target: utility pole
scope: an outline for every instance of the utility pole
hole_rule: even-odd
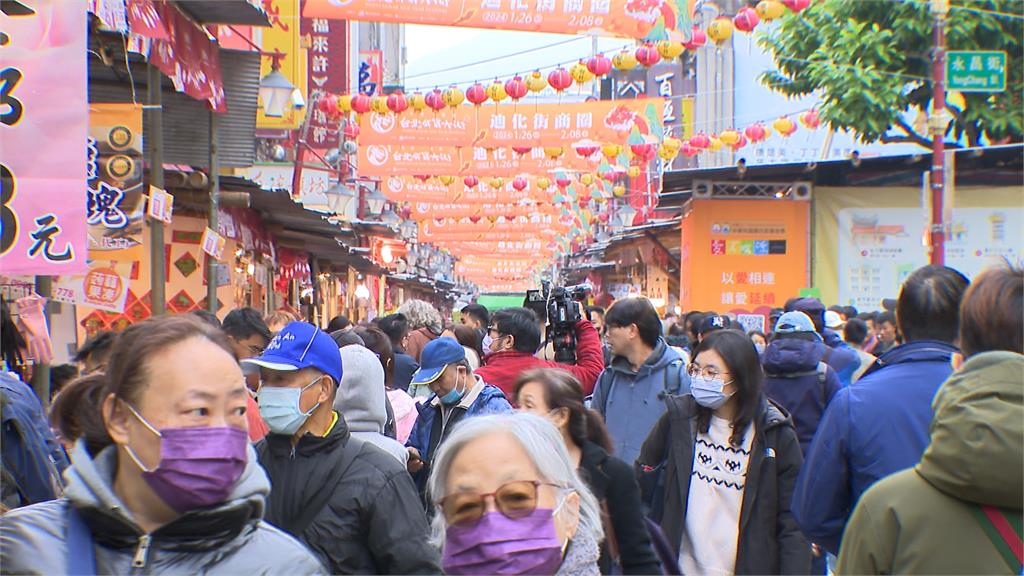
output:
[[[933,91],[932,114],[929,119],[929,127],[931,132],[933,157],[930,178],[931,200],[930,263],[934,265],[944,265],[944,243],[945,237],[943,215],[945,176],[945,160],[944,137],[948,123],[948,118],[945,108],[945,67],[946,51],[944,30],[949,7],[949,0],[931,0],[931,11],[933,18]]]

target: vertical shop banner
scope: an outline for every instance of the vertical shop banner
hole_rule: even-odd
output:
[[[0,46],[0,111],[0,270],[9,275],[52,275],[85,272],[87,255],[86,202],[81,191],[86,179],[83,145],[86,141],[88,120],[86,48],[87,16],[85,3],[54,0],[21,0],[26,14],[0,10],[0,28],[6,40]]]
[[[310,103],[316,102],[319,96],[326,93],[338,94],[348,92],[347,31],[347,23],[342,21],[302,17],[300,28],[301,36],[309,38],[308,69],[308,91]],[[339,146],[339,122],[329,120],[323,111],[313,108],[310,120],[310,130],[309,141],[314,148],[335,148]]]
[[[173,81],[175,89],[197,100],[205,100],[213,111],[222,113],[227,111],[219,58],[219,45],[209,39],[205,30],[183,15],[177,7],[169,3],[161,3],[156,8],[159,19],[168,32],[166,40],[154,40],[149,60]]]
[[[88,184],[86,191],[86,221],[89,226],[89,249],[91,258],[118,260],[139,260],[144,231],[145,201],[146,188],[143,182],[144,167],[142,125],[142,107],[132,104],[97,104],[90,104],[88,145],[87,150]]]
[[[687,310],[714,310],[742,315],[756,315],[767,317],[772,307],[780,307],[807,285],[808,271],[807,257],[809,202],[784,200],[709,200],[693,200],[693,209],[684,220],[682,228],[682,307]],[[744,322],[753,325],[758,323],[756,319],[744,317]]]
[[[845,208],[838,211],[839,239],[839,302],[870,310],[880,308],[882,299],[897,297],[901,285],[914,270],[928,263],[927,251],[922,242],[925,226],[920,208]],[[987,267],[999,265],[1002,261],[1019,262],[1024,251],[1024,210],[1020,206],[954,208],[945,245],[946,265],[955,269],[972,278]]]
[[[383,52],[379,50],[366,50],[359,52],[358,81],[357,89],[359,93],[371,96],[381,94],[383,89]]]
[[[694,0],[443,0],[426,2],[418,0],[307,0],[304,16],[344,20],[402,23],[569,34],[583,34],[656,40],[665,39],[688,40],[691,28]]]
[[[302,46],[300,20],[300,0],[264,0],[263,5],[269,17],[271,27],[258,29],[261,36],[261,49],[263,53],[281,53],[277,60],[282,75],[301,92],[305,101],[310,102],[307,90],[307,50]],[[257,128],[264,129],[293,130],[299,127],[305,117],[305,110],[288,106],[281,118],[266,117],[261,106],[257,110]],[[265,55],[261,60],[260,78],[264,77],[271,72],[274,59]]]

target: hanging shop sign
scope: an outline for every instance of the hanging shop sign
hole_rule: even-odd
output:
[[[344,22],[319,18],[302,17],[300,23],[300,33],[303,38],[309,37],[309,46],[307,60],[308,93],[310,102],[314,102],[323,94],[344,92],[348,87],[348,68],[347,55],[348,25]],[[313,107],[309,121],[309,142],[314,147],[323,149],[339,147],[339,121],[330,118],[319,108]]]
[[[658,40],[670,38],[681,41],[688,40],[690,35],[694,0],[507,0],[453,0],[441,2],[425,2],[414,0],[308,0],[303,16],[344,20],[420,24],[570,34],[584,34]]]
[[[96,261],[91,264],[88,272],[83,275],[61,275],[54,284],[52,292],[54,301],[85,306],[116,313],[123,313],[128,293],[132,263],[128,262]]]
[[[554,215],[558,213],[557,209],[550,205],[531,205],[527,206],[511,204],[480,204],[458,203],[436,203],[420,202],[412,205],[412,211],[409,217],[414,220],[427,220],[439,218],[463,218],[478,219],[503,217],[507,219],[512,219],[524,216],[528,217],[534,214],[545,214]]]
[[[529,147],[556,146],[587,141],[625,143],[635,128],[640,134],[661,136],[666,104],[661,98],[643,98],[634,100],[581,102],[560,104],[509,104],[477,107],[463,106],[436,111],[407,112],[400,115],[369,113],[360,116],[360,144],[399,144],[423,146],[484,147]],[[566,152],[575,154],[575,148]]]
[[[359,52],[358,77],[358,93],[372,96],[380,94],[383,89],[383,52],[379,50],[365,50]]]
[[[169,224],[172,222],[174,197],[162,189],[150,185],[150,190],[147,202],[147,215],[150,219],[163,222]]]
[[[300,91],[305,101],[309,102],[307,87],[307,50],[303,47],[300,23],[300,0],[263,0],[263,6],[270,18],[271,27],[261,29],[261,49],[263,53],[278,53],[282,55],[277,59],[280,73],[294,86]],[[287,106],[281,118],[267,117],[261,105],[257,110],[257,128],[266,129],[289,130],[298,128],[305,116],[305,109]],[[269,57],[262,57],[261,62],[260,77],[263,78],[271,72],[274,59]]]
[[[517,203],[527,201],[541,201],[549,197],[536,184],[536,179],[531,179],[530,185],[522,190],[517,190],[511,181],[496,189],[476,178],[443,176],[446,180],[451,179],[447,185],[441,178],[420,179],[413,176],[391,176],[381,181],[381,190],[392,201],[404,203],[416,203],[425,202],[481,204]],[[467,185],[467,179],[473,186]]]
[[[0,162],[0,268],[8,275],[53,275],[85,272],[87,251],[86,202],[81,192],[86,180],[83,150],[88,128],[87,72],[83,55],[86,49],[87,15],[83,5],[55,0],[39,0],[23,4],[29,14],[14,16],[0,10],[0,27],[6,40],[0,47],[0,59],[5,67],[0,72],[0,140],[3,144]]]
[[[154,40],[150,54],[150,62],[171,79],[176,90],[198,100],[207,101],[211,110],[222,113],[227,111],[219,57],[219,46],[209,39],[205,30],[194,23],[182,14],[177,7],[170,3],[159,3],[156,8],[159,15],[159,20],[167,30],[167,40]]]
[[[89,249],[91,257],[118,260],[139,260],[144,228],[145,204],[143,177],[144,167],[141,107],[133,104],[95,104],[90,104],[87,162],[89,182],[86,191],[86,221],[89,227]]]

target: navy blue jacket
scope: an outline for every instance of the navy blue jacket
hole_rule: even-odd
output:
[[[848,345],[837,333],[829,329],[825,329],[822,334],[825,343],[817,345],[823,353],[823,361],[834,369],[842,386],[848,386],[852,383],[854,374],[861,365],[860,357],[855,350]]]
[[[884,353],[855,385],[840,389],[825,411],[797,481],[793,502],[793,515],[808,539],[838,555],[843,530],[860,496],[873,484],[882,478],[915,465],[920,459],[929,442],[929,426],[933,416],[932,403],[935,393],[952,372],[950,357],[958,349],[947,343],[925,340],[908,343]]]
[[[806,454],[826,407],[841,386],[835,371],[826,364],[823,382],[817,369],[824,351],[813,342],[794,338],[780,337],[770,343],[763,356],[762,361],[766,377],[763,388],[766,395],[789,412],[793,419],[802,453]]]
[[[393,388],[400,389],[407,392],[413,375],[419,367],[414,358],[403,352],[396,350],[395,353],[393,381]]]

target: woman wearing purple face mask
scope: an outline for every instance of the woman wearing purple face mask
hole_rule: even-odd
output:
[[[246,392],[243,377],[222,332],[187,316],[152,319],[127,328],[112,352],[99,405],[82,405],[79,410],[100,412],[96,418],[83,418],[84,434],[75,445],[64,498],[23,508],[4,516],[0,524],[0,552],[6,572],[95,574],[133,571],[187,573],[214,571],[229,573],[319,573],[324,570],[314,556],[293,538],[261,521],[270,485],[248,442],[246,427]]]
[[[599,543],[603,534],[597,501],[577,474],[558,432],[551,423],[537,416],[521,414],[484,416],[465,421],[453,431],[437,455],[427,489],[437,507],[434,519],[434,537],[443,548],[443,567],[446,574],[598,575]]]

